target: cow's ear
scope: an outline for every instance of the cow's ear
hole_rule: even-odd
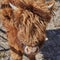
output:
[[[10,20],[9,20],[10,18],[8,17],[7,13],[6,13],[7,11],[6,10],[8,10],[8,9],[0,9],[0,20],[2,23],[7,30],[10,29],[10,26],[13,25],[10,23]],[[8,13],[9,13],[9,12]]]

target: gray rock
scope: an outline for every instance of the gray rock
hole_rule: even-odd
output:
[[[54,11],[55,15],[51,20],[47,27],[47,30],[55,29],[59,28],[60,30],[60,4],[59,0],[56,4],[56,11]]]
[[[56,60],[60,60],[60,56],[57,56]]]
[[[57,10],[55,11],[56,16],[54,16],[54,18],[51,19],[50,23],[48,24],[47,30],[49,30],[46,32],[47,33],[48,40],[47,41],[46,40],[42,48],[40,49],[40,52],[36,55],[36,60],[60,60],[60,2],[59,2],[60,0],[59,1],[57,1],[56,6],[57,7]],[[10,57],[10,51],[8,50],[7,49],[9,49],[9,44],[8,44],[7,40],[4,40],[7,39],[7,37],[5,33],[1,33],[1,31],[0,31],[0,60],[12,60],[12,58]],[[0,22],[0,29],[3,29],[5,31],[7,30],[3,27],[2,23]],[[30,60],[26,56],[23,56],[23,60]],[[4,38],[2,38],[2,35]],[[2,52],[1,50],[3,50]],[[6,38],[4,39],[4,38]],[[6,50],[5,50],[6,49]]]

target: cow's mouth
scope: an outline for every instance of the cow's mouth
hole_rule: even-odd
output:
[[[37,53],[39,51],[39,47],[37,46],[33,47],[29,46],[25,46],[24,49],[24,53],[28,55],[30,54]]]

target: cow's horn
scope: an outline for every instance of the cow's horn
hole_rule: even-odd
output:
[[[10,3],[8,4],[12,7],[11,8],[15,10],[18,9],[17,7]]]
[[[54,4],[53,2],[52,4],[48,6],[48,9],[52,8]]]

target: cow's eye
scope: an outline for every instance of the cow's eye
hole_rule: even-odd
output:
[[[9,20],[10,20],[10,17],[7,15],[4,16],[4,17]]]

